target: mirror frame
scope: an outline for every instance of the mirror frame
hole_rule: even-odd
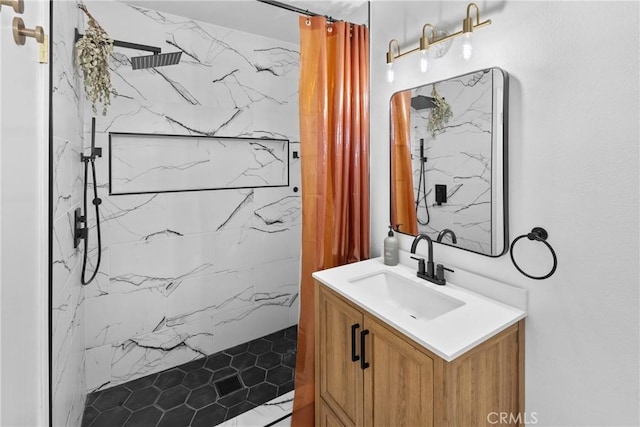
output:
[[[508,147],[509,137],[508,133],[509,113],[509,75],[506,71],[499,67],[489,67],[450,77],[446,79],[427,83],[394,92],[391,96],[389,103],[389,182],[390,186],[389,203],[389,222],[391,225],[392,217],[392,195],[393,189],[391,173],[392,145],[392,130],[391,99],[397,94],[401,92],[410,91],[425,86],[435,84],[449,80],[459,78],[471,74],[487,70],[494,70],[499,71],[502,75],[504,84],[503,89],[502,130],[502,176],[503,180],[502,187],[502,204],[503,224],[502,228],[503,236],[503,246],[502,251],[496,254],[487,254],[464,248],[445,242],[439,242],[433,239],[433,242],[480,255],[492,258],[497,258],[506,254],[509,250],[510,239],[509,238],[508,191],[509,187],[508,170]],[[414,235],[399,231],[395,231],[398,233],[415,237]]]

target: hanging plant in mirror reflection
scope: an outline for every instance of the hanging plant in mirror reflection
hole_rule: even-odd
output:
[[[109,65],[109,58],[113,50],[113,40],[89,12],[85,5],[81,3],[77,6],[86,14],[89,19],[87,28],[84,35],[75,43],[76,55],[76,62],[82,71],[86,96],[92,102],[92,109],[95,115],[97,103],[101,103],[103,107],[102,114],[106,115],[107,109],[110,104],[110,98],[113,91],[111,84]]]
[[[431,95],[434,99],[435,106],[430,110],[428,121],[428,126],[427,128],[433,138],[435,138],[437,133],[441,131],[453,115],[450,104],[437,92],[436,86],[434,83]]]

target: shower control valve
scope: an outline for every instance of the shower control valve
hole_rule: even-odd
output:
[[[87,228],[83,225],[85,225],[86,220],[85,216],[81,214],[81,208],[76,208],[74,212],[74,248],[78,247],[81,240],[86,239],[87,233]]]

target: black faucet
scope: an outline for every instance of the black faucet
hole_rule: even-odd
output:
[[[426,240],[428,244],[428,257],[425,270],[425,258],[411,257],[419,262],[417,276],[438,285],[445,285],[446,281],[444,277],[444,269],[452,272],[454,271],[444,267],[442,264],[438,264],[434,275],[433,246],[433,241],[427,234],[418,234],[412,244],[410,252],[414,254],[420,240]]]
[[[446,228],[442,230],[441,230],[437,237],[437,242],[441,242],[445,235],[448,234],[451,236],[452,243],[456,244],[457,242],[457,238],[455,234],[452,230]]]

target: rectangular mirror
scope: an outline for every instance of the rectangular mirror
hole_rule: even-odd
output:
[[[508,247],[507,192],[507,126],[508,74],[499,68],[490,68],[395,93],[391,99],[391,224],[399,224],[398,232],[412,235],[427,234],[434,241],[496,258],[505,253]]]

